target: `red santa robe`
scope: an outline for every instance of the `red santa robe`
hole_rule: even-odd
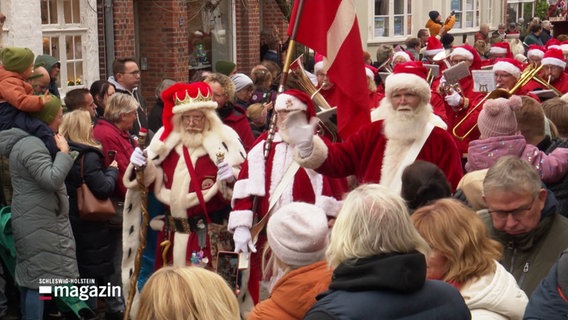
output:
[[[233,196],[233,210],[229,218],[228,229],[233,232],[237,226],[253,227],[253,216],[259,221],[268,213],[270,196],[274,193],[289,166],[293,161],[293,147],[282,141],[280,135],[276,132],[268,157],[265,162],[263,152],[267,133],[263,133],[249,153],[245,162],[242,167],[238,180],[235,184]],[[343,194],[348,191],[346,179],[330,179],[309,169],[299,168],[293,178],[293,182],[286,187],[271,212],[291,202],[303,202],[315,204],[324,210],[328,216],[335,217],[338,212]],[[263,231],[259,236],[256,246],[258,252],[251,255],[250,278],[248,284],[248,290],[254,304],[258,303],[259,297],[259,283],[261,279],[261,263],[262,251],[266,242],[266,235]],[[259,197],[256,212],[252,213],[254,196]]]
[[[172,217],[180,219],[188,219],[197,216],[204,216],[203,210],[193,186],[184,155],[184,146],[181,140],[180,132],[172,131],[163,142],[159,139],[162,135],[163,127],[155,135],[150,145],[147,149],[148,157],[148,163],[144,171],[144,184],[153,188],[156,198],[168,207]],[[208,116],[212,129],[203,131],[203,142],[199,147],[187,149],[198,180],[206,206],[208,216],[219,223],[217,213],[230,212],[229,203],[221,195],[219,189],[219,183],[216,179],[217,173],[217,152],[223,151],[225,160],[231,165],[236,176],[241,165],[244,161],[246,154],[237,134],[234,130],[223,124],[216,116],[212,117]],[[127,178],[134,176],[132,163],[130,164],[125,175],[125,185],[128,189],[125,204],[123,227],[123,247],[122,278],[127,290],[130,276],[133,272],[134,260],[139,242],[140,216],[141,206],[139,186],[136,180],[131,180]],[[171,230],[172,247],[169,251],[168,262],[178,266],[190,265],[191,252],[200,250],[196,233],[192,232],[188,233]],[[211,244],[208,235],[205,240],[207,245],[203,250],[211,268]],[[163,230],[165,223],[158,217],[151,222],[152,229]],[[157,254],[159,260],[155,263],[161,267],[161,255]],[[162,233],[158,240],[165,238]],[[124,296],[129,296],[127,291]]]
[[[568,75],[566,72],[562,72],[559,78],[554,82],[550,84],[563,94],[568,92]],[[523,87],[521,92],[515,94],[520,95],[525,94],[531,91],[548,89],[545,86],[534,80],[531,80]]]
[[[303,159],[296,155],[295,159],[304,167],[313,168],[318,172],[331,177],[344,177],[350,175],[355,175],[359,183],[381,183],[382,174],[385,172],[393,174],[398,170],[410,146],[396,143],[390,144],[388,140],[383,133],[383,119],[367,125],[343,142],[339,143],[331,143],[324,141],[318,137],[314,137],[314,147],[311,155]],[[426,139],[415,160],[422,160],[430,162],[438,166],[445,174],[454,191],[463,174],[459,151],[454,141],[447,131],[438,127],[434,127]]]

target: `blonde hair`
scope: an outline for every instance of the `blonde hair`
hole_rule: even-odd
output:
[[[197,319],[202,320],[240,320],[238,301],[235,294],[229,287],[223,278],[214,272],[198,267],[164,267],[155,272],[149,279],[143,288],[140,297],[140,306],[136,319],[141,320]]]
[[[63,115],[62,122],[59,128],[59,132],[68,140],[97,148],[102,149],[101,144],[93,137],[92,120],[89,111],[82,109],[77,109]]]
[[[208,84],[214,83],[218,83],[224,90],[224,93],[227,99],[232,102],[234,100],[235,92],[235,87],[233,81],[227,76],[223,74],[219,73],[211,73],[205,78],[204,82]],[[218,106],[221,107],[223,106]]]
[[[104,114],[104,118],[113,123],[119,122],[121,115],[130,113],[137,110],[139,105],[138,101],[135,98],[128,94],[117,93],[110,96],[105,107]]]
[[[348,194],[332,230],[330,242],[326,254],[329,265],[333,268],[348,260],[362,258],[389,253],[407,253],[417,250],[424,254],[428,253],[429,249],[427,244],[410,222],[409,215],[405,202],[402,198],[385,187],[377,184],[366,184],[358,187]]]
[[[417,209],[410,218],[416,228],[432,249],[439,251],[447,260],[448,271],[444,276],[443,281],[465,283],[470,280],[495,272],[495,261],[501,257],[503,248],[500,243],[490,238],[487,228],[481,218],[472,209],[455,199],[448,198],[438,200],[431,204]]]

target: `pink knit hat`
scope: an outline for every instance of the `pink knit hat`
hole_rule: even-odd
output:
[[[517,122],[515,114],[515,110],[519,109],[523,103],[519,96],[512,96],[509,99],[501,98],[487,100],[484,105],[482,110],[479,115],[477,121],[480,133],[482,138],[496,137],[503,136],[512,135],[517,132]]]
[[[324,255],[328,242],[328,227],[326,215],[322,209],[311,204],[299,202],[292,202],[282,207],[271,216],[267,225],[267,236],[269,245],[272,251],[281,261],[290,266],[305,266],[324,259]]]

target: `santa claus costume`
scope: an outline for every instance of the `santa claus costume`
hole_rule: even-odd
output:
[[[433,125],[429,120],[433,110],[430,104],[430,87],[421,75],[425,74],[424,67],[419,68],[416,64],[410,64],[408,68],[403,65],[386,79],[386,98],[382,100],[380,108],[387,108],[388,113],[385,120],[376,121],[364,127],[345,141],[340,143],[329,143],[314,135],[310,153],[302,155],[301,151],[306,149],[299,144],[296,148],[295,160],[304,167],[315,169],[320,173],[333,177],[345,177],[349,175],[355,175],[359,183],[379,183],[388,186],[394,190],[401,191],[401,175],[404,168],[416,160],[424,160],[435,164],[443,171],[454,190],[463,174],[459,151],[455,142],[447,131]],[[400,104],[396,110],[391,101],[394,94],[399,92],[406,89],[406,93],[420,97],[420,103],[415,110],[409,112],[410,107]],[[286,124],[291,132],[298,128],[293,124]]]
[[[238,175],[240,166],[244,161],[246,154],[237,134],[234,130],[222,123],[215,111],[217,103],[211,100],[211,92],[209,86],[202,82],[188,84],[175,84],[161,93],[164,103],[163,122],[164,126],[157,132],[146,151],[148,161],[144,171],[144,185],[152,187],[156,198],[170,209],[168,215],[152,219],[151,227],[162,231],[158,241],[169,240],[173,246],[166,254],[166,261],[162,261],[162,254],[157,252],[156,266],[160,267],[162,263],[182,266],[199,263],[200,266],[213,267],[212,262],[216,251],[224,244],[224,250],[230,250],[230,237],[222,242],[218,231],[226,220],[230,211],[230,201],[220,193],[221,183],[217,178],[219,157],[222,152],[225,160],[232,169],[234,176]],[[133,272],[134,258],[138,244],[141,205],[139,183],[135,180],[128,179],[134,176],[132,163],[128,168],[124,178],[128,191],[125,204],[123,228],[123,281],[125,285],[125,296],[127,296],[129,279]],[[182,114],[193,110],[201,111],[205,122],[203,130],[199,133],[190,133],[184,128]],[[194,261],[198,253],[200,260]]]
[[[255,145],[250,151],[240,173],[238,180],[235,184],[233,196],[233,210],[230,215],[228,227],[231,232],[243,227],[249,230],[253,225],[253,221],[261,221],[266,215],[291,202],[302,202],[314,204],[323,209],[328,216],[333,217],[337,214],[340,204],[339,200],[347,190],[347,182],[343,179],[330,179],[317,173],[313,170],[301,168],[294,163],[293,156],[293,147],[286,142],[286,134],[281,130],[276,132],[268,153],[268,158],[264,160],[264,147],[268,134],[264,133],[260,136]],[[305,93],[294,89],[286,91],[278,96],[274,108],[276,112],[305,111],[308,119],[314,118],[315,112],[313,103]],[[251,255],[250,278],[248,285],[248,291],[255,305],[259,300],[259,283],[261,279],[261,262],[262,250],[266,241],[266,233],[261,231],[256,246],[258,250]],[[255,197],[258,204],[254,209],[253,204]],[[283,188],[280,195],[275,191],[279,188]],[[284,179],[284,186],[279,186]],[[272,208],[270,202],[275,202]],[[239,244],[236,237],[235,244]]]

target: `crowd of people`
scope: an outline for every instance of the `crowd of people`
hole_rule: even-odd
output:
[[[61,101],[56,84],[59,62],[47,55],[36,57],[30,49],[9,47],[0,51],[0,154],[10,170],[2,175],[3,197],[11,206],[11,224],[15,257],[14,280],[20,292],[18,301],[23,319],[74,317],[41,298],[40,279],[94,279],[98,284],[123,286],[122,297],[88,298],[80,318],[95,319],[104,304],[105,319],[122,319],[127,310],[134,319],[561,319],[568,311],[568,260],[563,252],[568,249],[568,75],[568,36],[550,35],[551,22],[535,19],[522,31],[517,24],[499,24],[493,33],[482,23],[473,44],[454,45],[450,32],[457,18],[452,11],[444,21],[438,11],[430,11],[427,28],[398,46],[379,45],[374,63],[369,53],[365,57],[368,101],[370,123],[342,140],[316,116],[322,103],[292,81],[284,92],[276,93],[281,70],[277,53],[271,45],[265,54],[271,57],[246,72],[230,61],[217,61],[214,72],[201,72],[187,83],[165,78],[156,89],[156,105],[149,109],[138,89],[142,75],[135,58],[115,59],[111,76],[86,88],[72,89]],[[77,189],[84,182],[98,199],[111,199],[117,214],[108,221],[86,221],[80,216]],[[327,75],[324,57],[315,53],[313,69],[304,74],[329,105],[340,108],[336,79]],[[235,251],[246,267],[239,269],[235,289],[216,273],[218,254]],[[495,90],[482,90],[474,70],[491,70]],[[146,250],[141,258],[139,233],[147,233]],[[146,211],[151,219],[148,228],[140,222]],[[459,68],[468,70],[456,77],[451,72]]]

